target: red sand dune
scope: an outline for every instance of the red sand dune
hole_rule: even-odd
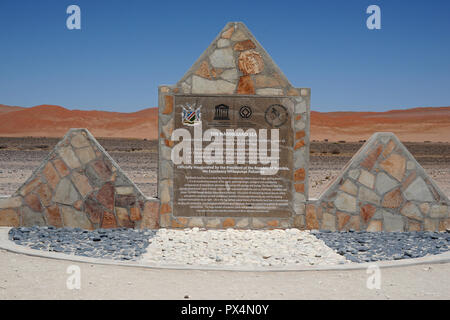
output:
[[[9,106],[1,104],[0,105],[0,114],[9,113],[7,112],[17,111],[25,108],[22,107],[14,106]]]
[[[43,105],[30,108],[15,107],[0,105],[0,136],[13,137],[62,137],[69,128],[88,128],[95,137],[111,137],[156,139],[158,135],[157,130],[157,108],[150,108],[132,113],[126,113],[99,111],[91,111],[69,110],[59,106]],[[386,112],[334,112],[324,113],[311,111],[311,140],[323,140],[336,141],[340,140],[351,141],[366,140],[376,131],[393,132],[403,141],[418,141],[450,142],[450,107],[427,107],[402,110],[394,110]]]
[[[337,112],[323,113],[311,111],[311,140],[318,140],[329,139],[329,141],[345,140],[348,141],[367,140],[374,132],[394,132],[402,141],[421,142],[425,141],[442,142],[450,142],[450,107],[426,107],[422,108],[417,108],[401,110],[395,110],[384,112]]]
[[[87,128],[95,137],[108,137],[139,138],[156,139],[158,134],[157,131],[157,108],[151,108],[132,113],[126,113],[99,111],[91,111],[69,110],[59,106],[45,105],[41,105],[35,107],[18,110],[13,112],[3,113],[0,112],[0,136],[13,137],[22,137],[26,136],[41,137],[61,137],[71,128]]]

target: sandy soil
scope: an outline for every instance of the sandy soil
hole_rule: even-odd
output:
[[[240,272],[218,271],[166,270],[88,264],[34,257],[11,253],[0,249],[0,299],[175,299],[185,299],[185,295],[192,299],[230,299],[234,300],[253,299],[450,299],[450,277],[445,276],[450,273],[450,264],[423,265],[395,268],[381,269],[381,289],[368,289],[366,284],[369,276],[365,270],[286,272]],[[69,276],[66,272],[69,265],[78,265],[81,271],[81,290],[68,290],[65,284]]]
[[[26,180],[59,140],[55,138],[0,138],[0,194],[12,194]],[[156,196],[157,165],[157,142],[153,140],[123,139],[99,139],[99,141],[127,174],[147,196]],[[311,198],[318,197],[330,181],[336,177],[344,166],[359,149],[363,143],[349,143],[311,142],[310,187],[309,192]],[[450,197],[450,143],[405,143],[406,146],[446,195]]]

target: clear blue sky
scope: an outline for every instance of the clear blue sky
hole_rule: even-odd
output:
[[[255,0],[190,1],[98,0],[0,0],[0,103],[27,107],[42,104],[56,104],[71,109],[91,109],[130,112],[157,105],[157,86],[161,84],[173,84],[185,73],[228,21],[243,21],[276,62],[294,86],[312,88],[312,109],[322,111],[362,110],[379,111],[421,106],[450,106],[450,1],[352,0],[267,1]],[[66,25],[66,8],[72,3],[81,6],[82,30],[67,30]],[[366,7],[374,3],[381,7],[381,30],[368,30],[366,26]]]

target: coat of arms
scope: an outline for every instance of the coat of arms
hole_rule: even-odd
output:
[[[184,107],[182,104],[182,122],[184,125],[193,126],[201,123],[201,114],[200,110],[202,106],[197,107],[196,103],[192,104],[193,105],[186,103]]]

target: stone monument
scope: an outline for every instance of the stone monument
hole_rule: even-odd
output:
[[[318,199],[308,199],[310,89],[294,88],[243,23],[228,23],[198,60],[176,84],[159,86],[159,141],[158,198],[146,197],[86,129],[71,129],[36,169],[28,180],[11,196],[0,197],[0,226],[47,226],[90,229],[123,227],[145,229],[193,227],[263,229],[283,228],[316,229],[335,231],[355,230],[368,231],[444,231],[450,229],[450,200],[393,133],[375,133],[351,159],[336,178],[327,186]]]
[[[308,187],[307,179],[309,152],[309,123],[310,89],[293,87],[260,44],[256,40],[243,23],[230,21],[197,61],[176,85],[159,86],[159,153],[158,196],[160,200],[160,227],[259,228],[287,227],[294,226],[299,216],[304,214]]]

